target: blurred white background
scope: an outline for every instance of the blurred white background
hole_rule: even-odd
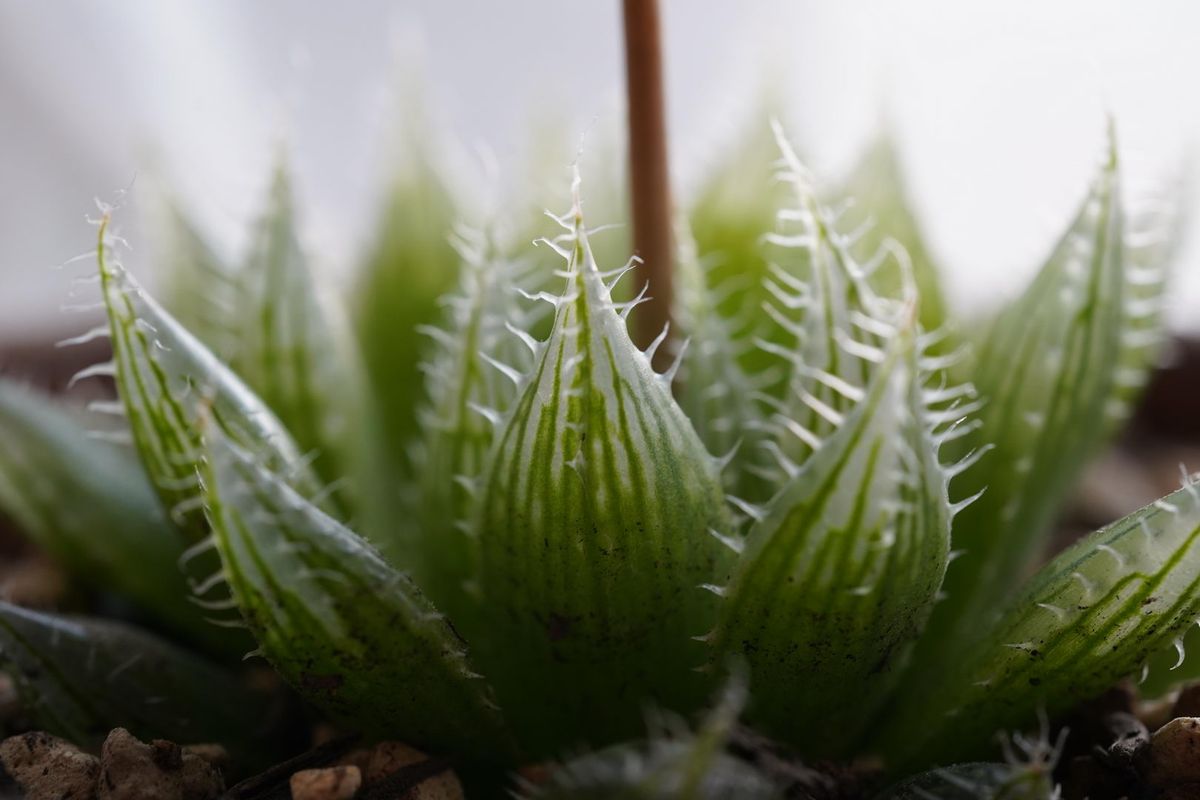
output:
[[[108,197],[150,166],[168,175],[224,251],[235,253],[258,203],[274,146],[284,138],[294,156],[310,247],[332,269],[347,270],[364,247],[385,175],[389,105],[404,70],[419,67],[441,126],[467,148],[486,143],[504,166],[515,163],[532,118],[565,117],[577,133],[621,124],[623,75],[618,1],[359,0],[353,3],[286,0],[0,1],[0,340],[59,330],[67,279],[49,266],[90,248],[93,229],[84,222],[94,196]],[[968,3],[942,0],[731,3],[712,0],[664,0],[672,168],[681,190],[696,183],[721,147],[744,128],[768,85],[786,103],[786,122],[819,173],[832,176],[848,167],[885,111],[893,121],[926,233],[948,274],[952,297],[969,311],[1011,292],[1031,273],[1079,201],[1100,151],[1106,109],[1115,115],[1132,198],[1179,171],[1195,147],[1200,111],[1194,88],[1200,72],[1200,3],[1075,0]],[[1200,252],[1189,243],[1181,254],[1171,312],[1177,328],[1200,329]],[[137,231],[126,225],[141,275],[154,273]]]

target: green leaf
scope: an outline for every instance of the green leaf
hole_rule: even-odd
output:
[[[125,269],[112,249],[114,240],[108,235],[110,216],[106,213],[100,225],[98,247],[99,278],[113,347],[113,361],[85,369],[75,379],[99,375],[114,375],[135,446],[149,479],[172,518],[192,544],[204,541],[210,531],[197,503],[197,465],[201,452],[199,420],[208,416],[228,434],[243,443],[288,476],[302,494],[315,496],[320,490],[312,470],[281,423],[249,388],[154,300]]]
[[[858,263],[851,252],[851,239],[838,230],[839,214],[819,201],[810,176],[778,125],[774,126],[783,159],[776,179],[792,191],[791,204],[779,208],[777,229],[766,237],[777,255],[764,284],[771,298],[762,305],[763,316],[771,322],[775,332],[759,339],[758,346],[773,358],[772,366],[781,379],[758,395],[768,411],[764,470],[772,493],[800,467],[838,426],[840,418],[855,407],[862,392],[878,369],[879,354],[906,304],[914,304],[912,276],[903,260],[897,262],[908,297],[887,297],[877,294],[868,282],[884,265],[888,252],[866,268]]]
[[[448,240],[458,213],[456,202],[436,169],[436,154],[429,151],[432,136],[420,113],[402,139],[407,146],[404,162],[392,180],[371,253],[364,264],[356,287],[353,313],[361,351],[379,414],[383,444],[390,462],[390,472],[412,473],[407,450],[417,435],[422,382],[419,368],[428,343],[419,326],[436,324],[441,312],[439,299],[454,288],[459,276],[459,258]],[[376,539],[385,540],[387,519],[368,520],[368,534]]]
[[[426,747],[493,760],[511,759],[512,750],[485,682],[469,668],[465,647],[453,629],[404,574],[393,570],[366,542],[293,491],[285,481],[215,429],[207,435],[208,456],[201,468],[206,513],[214,530],[226,582],[264,656],[300,694],[336,718]]]
[[[840,191],[852,203],[842,220],[842,225],[862,233],[854,248],[860,258],[869,259],[891,240],[902,246],[908,257],[920,300],[919,318],[924,331],[940,331],[946,323],[949,315],[941,287],[940,271],[928,249],[918,221],[912,209],[896,143],[889,128],[885,128],[868,148]],[[902,288],[900,272],[879,271],[875,288],[882,294],[893,296]],[[941,346],[950,349],[944,341]]]
[[[1129,217],[1123,245],[1126,264],[1126,295],[1124,302],[1127,328],[1124,334],[1124,341],[1139,346],[1122,346],[1118,371],[1122,378],[1114,388],[1114,409],[1123,408],[1127,413],[1112,414],[1109,435],[1115,434],[1136,402],[1159,359],[1165,334],[1163,316],[1172,269],[1185,233],[1185,181],[1178,177],[1154,195],[1137,203]]]
[[[0,667],[14,679],[23,708],[35,726],[83,745],[98,745],[113,727],[125,727],[141,738],[166,738],[182,743],[221,742],[240,755],[275,751],[270,698],[245,687],[237,677],[168,643],[120,623],[36,612],[0,602]]]
[[[94,587],[120,593],[160,621],[208,648],[224,649],[230,637],[204,620],[200,609],[188,601],[188,589],[178,562],[185,546],[167,517],[135,459],[111,445],[92,438],[74,416],[57,407],[51,398],[0,379],[0,506],[32,540],[77,576]],[[96,401],[92,407],[110,411],[108,402]]]
[[[512,411],[500,422],[499,436],[480,485],[477,515],[481,599],[495,623],[470,633],[513,725],[537,752],[554,752],[566,741],[609,742],[638,729],[640,704],[652,700],[667,708],[689,708],[703,699],[704,677],[692,670],[704,656],[689,637],[712,627],[715,600],[697,586],[723,577],[730,553],[713,533],[728,534],[729,525],[716,464],[669,393],[671,373],[654,374],[648,358],[629,341],[624,316],[637,302],[613,304],[607,280],[615,280],[627,270],[601,273],[592,255],[579,204],[577,178],[575,205],[560,222],[568,232],[552,244],[567,261],[566,289],[560,297],[542,296],[556,307],[553,331],[540,350],[532,374],[520,378],[521,393]]]
[[[703,800],[723,798],[741,798],[748,800],[782,799],[786,794],[776,782],[747,762],[728,754],[726,747],[746,698],[745,685],[735,681],[723,694],[720,702],[707,716],[699,730],[693,733],[683,723],[667,718],[644,742],[623,744],[585,755],[556,766],[543,784],[527,788],[527,800],[587,799],[592,800]]]
[[[312,454],[313,469],[326,484],[337,484],[330,494],[330,506],[345,518],[355,508],[355,494],[343,482],[363,472],[361,445],[356,427],[364,418],[364,378],[338,308],[323,295],[299,243],[291,186],[286,165],[280,164],[274,173],[267,208],[256,229],[247,262],[238,275],[239,293],[236,310],[237,347],[230,353],[229,365],[279,418],[303,452]]]
[[[1136,329],[1132,319],[1147,307],[1131,304],[1131,287],[1139,281],[1138,272],[1127,267],[1122,245],[1123,227],[1115,143],[1110,148],[1082,208],[1041,271],[1022,296],[1003,310],[980,349],[973,379],[983,401],[979,428],[965,439],[974,447],[994,444],[996,449],[962,480],[966,492],[987,489],[980,500],[955,520],[955,548],[964,551],[947,572],[947,602],[939,606],[931,622],[930,642],[937,648],[952,648],[970,639],[970,634],[1008,594],[1018,576],[1041,551],[1056,508],[1087,460],[1105,441],[1102,434],[1127,414],[1126,390],[1143,382],[1147,361],[1135,367],[1129,358],[1158,339],[1157,328]],[[951,659],[931,653],[929,658]]]
[[[236,271],[218,255],[178,201],[171,197],[159,197],[149,226],[157,236],[154,251],[165,272],[164,305],[175,318],[221,358],[228,359],[236,350],[239,344],[237,311],[241,289]]]
[[[404,510],[392,521],[399,531],[392,560],[411,571],[417,583],[456,621],[478,611],[478,604],[467,597],[464,586],[477,575],[473,544],[467,526],[474,482],[481,474],[496,431],[493,420],[516,397],[516,387],[494,364],[527,369],[536,344],[524,332],[536,322],[531,313],[521,314],[515,282],[529,266],[501,256],[493,234],[460,229],[455,242],[464,259],[459,290],[444,300],[448,315],[441,326],[424,328],[432,340],[433,351],[425,366],[427,397],[420,412],[422,435],[413,451],[415,472],[412,490],[403,493]]]
[[[677,259],[676,301],[673,318],[686,342],[674,396],[709,451],[729,460],[722,473],[727,488],[739,497],[754,496],[754,484],[759,480],[749,468],[757,464],[765,424],[754,393],[762,389],[741,367],[741,358],[748,343],[733,330],[733,322],[720,315],[718,293],[709,288],[709,280],[686,223],[676,225]]]
[[[1182,634],[1200,618],[1200,488],[1190,481],[1187,486],[1076,543],[1043,568],[998,621],[986,627],[982,639],[956,663],[944,681],[906,699],[905,705],[889,714],[887,745],[892,752],[929,759],[953,758],[978,752],[998,729],[1022,726],[1040,708],[1052,715],[1098,694],[1141,667],[1152,655],[1179,641],[1179,663],[1183,662]]]
[[[751,716],[768,731],[801,745],[807,753],[846,753],[894,684],[910,647],[932,607],[948,561],[951,508],[946,491],[950,473],[939,464],[937,426],[946,420],[929,408],[912,307],[888,331],[889,345],[865,390],[849,387],[830,375],[826,385],[854,395],[856,404],[758,515],[731,583],[717,591],[724,597],[717,628],[707,637],[718,665],[734,654],[747,662],[755,692]],[[870,328],[880,334],[887,321],[875,319]],[[814,725],[812,721],[837,719],[837,726]],[[863,355],[874,346],[859,343],[853,347]]]
[[[719,293],[718,312],[749,342],[757,335],[770,339],[782,332],[776,327],[762,324],[761,306],[771,298],[765,282],[770,274],[770,261],[762,240],[775,229],[777,209],[788,201],[789,187],[775,181],[779,149],[768,125],[755,121],[724,156],[700,190],[689,212],[689,218],[699,257],[711,266],[706,272],[709,290]],[[771,367],[774,360],[760,350],[750,348],[741,357],[742,368],[754,376]],[[754,116],[762,121],[771,115],[765,113]]]

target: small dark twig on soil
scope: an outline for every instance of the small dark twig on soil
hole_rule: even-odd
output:
[[[390,798],[404,797],[409,790],[430,779],[450,769],[453,764],[446,758],[430,758],[402,768],[383,779],[365,788],[356,796],[356,800],[390,800]]]
[[[360,734],[350,734],[332,740],[274,766],[257,775],[247,779],[230,788],[225,794],[222,800],[290,800],[290,795],[289,780],[294,773],[300,770],[325,766],[350,751],[360,738]]]

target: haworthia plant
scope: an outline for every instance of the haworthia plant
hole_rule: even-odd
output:
[[[113,621],[78,618],[32,611],[0,602],[0,666],[14,681],[21,700],[36,724],[85,745],[98,745],[114,725],[124,726],[136,735],[171,738],[182,743],[203,743],[223,740],[236,747],[239,759],[278,751],[270,736],[274,722],[271,697],[247,689],[236,676],[149,634]]]
[[[264,282],[239,296],[242,318],[264,324],[244,341],[245,350],[215,353],[166,312],[117,263],[106,216],[101,225],[100,279],[115,359],[82,374],[115,376],[135,451],[173,528],[132,526],[107,542],[122,565],[153,537],[180,537],[201,610],[258,640],[258,651],[304,699],[348,725],[399,736],[471,762],[512,764],[639,736],[647,704],[693,713],[730,670],[747,675],[746,721],[811,756],[879,755],[894,778],[950,759],[987,757],[993,732],[1030,725],[1040,708],[1052,713],[1137,671],[1180,639],[1198,616],[1200,508],[1192,485],[1074,545],[1023,583],[1062,494],[1132,401],[1159,337],[1164,246],[1130,249],[1113,145],[1081,211],[1031,287],[1002,311],[972,358],[956,361],[942,329],[969,332],[942,303],[891,163],[872,162],[852,183],[874,209],[879,229],[845,230],[851,223],[776,127],[776,144],[747,152],[757,165],[723,177],[730,189],[697,205],[679,230],[676,332],[655,345],[670,348],[681,371],[654,369],[628,338],[625,320],[644,296],[613,292],[636,261],[596,260],[577,182],[562,232],[527,261],[493,231],[459,228],[456,253],[445,236],[454,226],[449,196],[424,162],[394,202],[385,244],[361,280],[357,324],[378,413],[348,413],[336,386],[291,379],[341,357],[313,316],[307,270],[296,269],[295,233],[281,194],[246,273]],[[727,709],[700,732],[587,755],[540,790],[608,797],[706,797],[737,784],[751,797],[780,789],[723,746]],[[320,455],[340,452],[332,422],[346,425],[347,440],[384,443],[390,463],[365,471],[370,499],[358,524],[342,515]],[[940,780],[992,790],[1017,773],[995,767],[957,767],[900,788],[920,797]],[[53,508],[45,482],[18,483],[2,499],[11,508]],[[124,497],[119,471],[87,469],[91,494]],[[22,461],[0,451],[0,475],[22,474]],[[39,536],[42,516],[21,517]],[[53,469],[72,451],[60,442]],[[516,231],[527,219],[495,221]],[[49,677],[26,676],[37,692]],[[360,533],[387,546],[381,556]]]

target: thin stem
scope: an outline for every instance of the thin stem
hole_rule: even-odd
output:
[[[657,0],[623,0],[628,108],[631,196],[634,251],[644,260],[638,272],[643,281],[648,281],[650,298],[635,315],[634,340],[645,347],[657,336],[671,316],[673,251],[670,189],[667,153],[659,10]],[[669,355],[670,347],[660,347],[658,354]]]

